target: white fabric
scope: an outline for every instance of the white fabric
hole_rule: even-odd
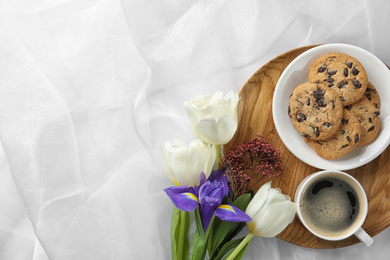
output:
[[[230,0],[35,0],[0,0],[0,194],[0,259],[31,259],[36,260],[59,259],[170,259],[169,229],[172,204],[162,190],[171,184],[164,171],[160,149],[161,143],[177,138],[189,143],[195,139],[184,110],[183,103],[198,95],[231,90],[238,92],[245,82],[255,71],[272,58],[291,49],[312,44],[341,42],[356,45],[371,52],[390,65],[390,2],[385,0],[348,1]],[[369,249],[362,245],[333,250],[315,250],[299,247],[275,238],[254,238],[244,259],[387,259],[390,254],[390,229],[374,237],[374,243]]]

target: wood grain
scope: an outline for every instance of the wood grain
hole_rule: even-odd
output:
[[[293,198],[298,184],[308,175],[319,170],[304,163],[297,158],[286,148],[278,135],[273,122],[272,113],[272,103],[274,90],[278,80],[284,70],[290,62],[303,52],[316,46],[316,45],[303,47],[289,51],[273,59],[267,63],[257,71],[251,77],[244,85],[239,94],[241,98],[238,108],[238,114],[239,122],[237,131],[231,142],[225,145],[224,151],[227,151],[232,146],[241,144],[245,139],[253,139],[258,135],[264,136],[266,140],[275,146],[279,150],[283,161],[284,173],[280,180],[272,180],[272,187],[279,187],[283,193],[288,195]],[[374,236],[386,229],[390,224],[390,174],[388,169],[390,165],[390,146],[378,158],[363,166],[346,172],[352,175],[361,183],[367,194],[369,204],[368,215],[363,225],[363,227],[370,236]],[[323,240],[314,236],[302,225],[297,217],[278,237],[283,240],[303,247],[327,249],[332,248],[339,248],[361,243],[358,239],[353,236],[345,240],[334,242]],[[270,180],[265,180],[257,186],[255,191],[265,182]]]

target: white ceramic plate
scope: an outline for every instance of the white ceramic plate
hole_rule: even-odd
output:
[[[273,99],[273,118],[278,133],[281,139],[288,149],[298,158],[304,162],[316,168],[330,170],[344,170],[353,169],[368,163],[381,154],[389,144],[390,140],[390,102],[386,102],[388,97],[390,97],[390,72],[386,65],[373,54],[365,50],[355,46],[344,44],[328,44],[315,47],[301,54],[289,64],[282,74],[276,86]],[[342,158],[334,160],[326,160],[318,156],[314,150],[304,142],[303,138],[295,129],[288,115],[289,96],[298,85],[307,81],[309,67],[315,59],[321,56],[333,52],[338,52],[347,54],[359,60],[365,68],[369,80],[376,88],[381,98],[380,116],[381,122],[381,129],[377,137],[370,144],[363,146],[359,146]]]

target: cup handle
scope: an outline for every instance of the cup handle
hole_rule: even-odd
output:
[[[357,238],[368,247],[373,243],[373,239],[374,238],[370,237],[361,227],[354,233]]]

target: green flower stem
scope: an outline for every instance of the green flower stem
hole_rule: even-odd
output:
[[[254,235],[252,232],[249,232],[247,236],[242,240],[238,246],[230,253],[226,259],[227,260],[233,260],[242,249],[244,248],[246,244],[250,242]]]
[[[201,221],[199,209],[199,207],[197,207],[194,212],[195,214],[196,230],[193,243],[191,255],[190,259],[193,260],[203,260],[205,257],[207,246],[206,244],[207,242]]]
[[[222,156],[221,151],[221,145],[215,145],[216,151],[216,158],[217,166],[218,166],[220,162],[222,157],[220,156]]]
[[[178,242],[178,246],[177,251],[178,249],[177,259],[179,260],[183,259],[184,244],[185,234],[185,228],[186,218],[190,216],[189,215],[187,212],[183,211],[180,212],[181,216],[180,229]]]

